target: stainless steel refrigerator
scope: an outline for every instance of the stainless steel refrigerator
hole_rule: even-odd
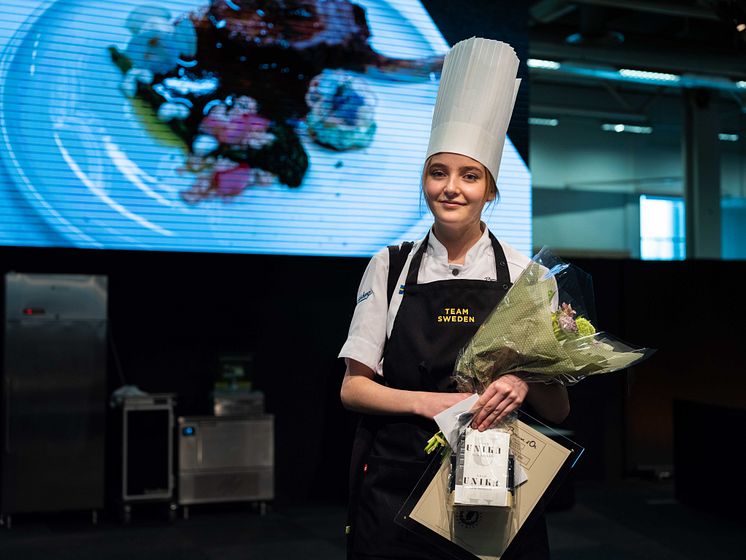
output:
[[[104,445],[106,389],[107,280],[102,276],[8,273],[5,277],[2,389],[2,440],[0,500],[0,521],[7,524],[14,513],[84,510],[95,512],[104,506]]]

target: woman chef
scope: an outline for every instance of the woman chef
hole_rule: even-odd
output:
[[[353,447],[349,557],[357,559],[433,559],[447,557],[420,537],[393,523],[396,515],[429,463],[423,447],[438,429],[432,417],[470,395],[455,392],[450,379],[457,355],[530,260],[491,234],[480,218],[484,206],[498,197],[495,181],[515,96],[518,59],[509,44],[473,37],[454,46],[445,59],[423,174],[423,194],[435,221],[427,235],[411,247],[392,293],[388,293],[389,252],[386,248],[373,257],[362,279],[348,338],[340,353],[347,365],[340,399],[347,408],[364,414]],[[472,426],[484,431],[526,402],[543,418],[560,423],[569,412],[567,393],[562,385],[529,384],[518,375],[504,375],[490,385],[480,397]],[[548,558],[545,524],[537,524],[517,550],[516,558]]]

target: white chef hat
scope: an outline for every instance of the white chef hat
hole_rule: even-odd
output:
[[[452,152],[471,157],[484,165],[497,180],[504,143],[520,81],[516,77],[519,61],[512,47],[499,41],[473,37],[455,44],[445,58],[433,116],[430,139],[426,158],[440,152]]]

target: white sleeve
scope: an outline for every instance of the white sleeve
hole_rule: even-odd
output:
[[[376,372],[381,361],[386,338],[387,315],[388,311],[387,290],[389,262],[388,249],[384,248],[371,259],[362,278],[357,294],[357,302],[350,326],[348,336],[339,354],[339,358],[351,358],[364,364]]]

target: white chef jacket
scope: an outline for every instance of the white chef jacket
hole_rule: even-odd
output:
[[[389,306],[387,300],[389,253],[387,248],[383,248],[371,259],[361,281],[357,294],[357,303],[350,326],[348,337],[339,354],[339,358],[351,358],[367,366],[382,375],[382,356],[385,343],[391,333],[394,321],[403,297],[399,290],[395,289]],[[427,245],[422,259],[417,284],[428,283],[441,280],[464,279],[496,281],[496,263],[488,230],[486,225],[482,236],[468,251],[463,264],[449,264],[447,250],[431,231]],[[509,271],[511,282],[515,282],[519,275],[530,263],[530,259],[506,243],[501,241]],[[413,256],[425,239],[414,243],[397,282],[397,286],[403,285]]]

